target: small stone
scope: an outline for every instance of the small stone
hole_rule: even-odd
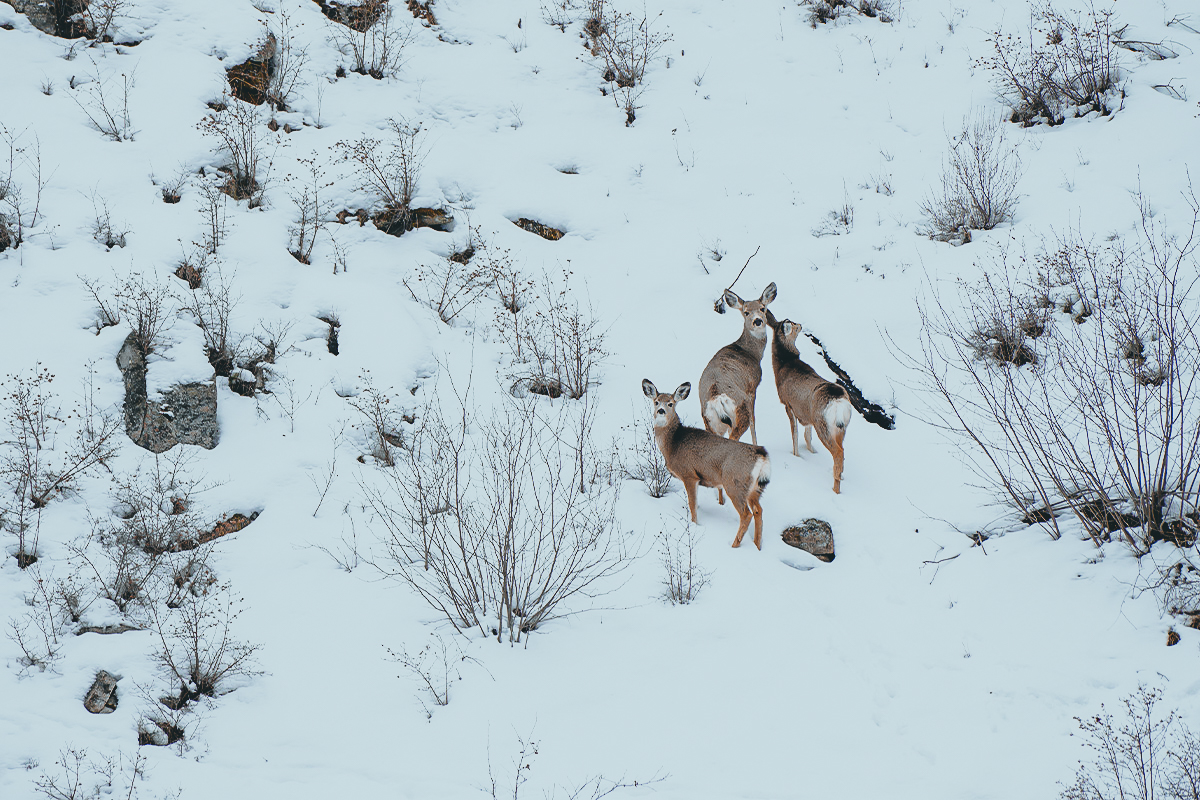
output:
[[[813,518],[809,518],[799,525],[792,526],[785,529],[782,534],[782,539],[784,543],[810,553],[824,562],[832,562],[835,556],[834,542],[831,526],[825,521]]]
[[[116,691],[118,678],[102,669],[97,674],[95,679],[84,700],[84,706],[90,713],[97,714],[110,713],[116,709],[118,701]]]
[[[1168,647],[1178,644],[1181,640],[1180,636],[1173,628],[1169,628],[1167,635],[1167,639],[1166,643]]]

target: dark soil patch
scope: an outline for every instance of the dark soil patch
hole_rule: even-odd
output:
[[[317,317],[329,326],[329,331],[327,335],[327,346],[328,352],[336,356],[339,354],[339,330],[341,323],[337,318],[326,316]]]
[[[416,19],[420,20],[431,26],[437,25],[437,21],[431,9],[435,0],[426,0],[426,2],[421,2],[418,0],[407,0],[407,7]]]
[[[199,533],[199,543],[203,544],[241,530],[246,527],[258,517],[260,512],[256,511],[248,516],[238,513],[234,513],[216,524],[212,530]]]
[[[555,399],[561,397],[564,393],[564,389],[561,383],[554,379],[531,378],[522,382],[529,392]]]
[[[475,249],[473,245],[468,245],[465,249],[456,251],[451,254],[448,259],[453,262],[464,265],[468,264],[471,259],[475,254]]]
[[[380,230],[390,235],[400,236],[416,228],[426,227],[445,232],[453,230],[454,218],[443,209],[427,208],[409,209],[386,207],[371,217],[372,223]]]
[[[550,241],[556,241],[560,239],[565,235],[564,231],[549,226],[534,220],[522,217],[514,221],[514,224],[526,231],[536,234]]]
[[[276,42],[274,34],[268,34],[267,38],[260,46],[257,52],[244,62],[227,69],[227,78],[232,95],[245,102],[258,106],[267,101],[270,80],[274,73]]]
[[[366,0],[360,4],[342,3],[335,0],[313,0],[318,4],[325,16],[333,21],[357,31],[364,32],[371,28],[378,20],[386,7],[386,3],[375,0]]]
[[[199,289],[202,286],[203,278],[202,270],[187,262],[182,262],[175,271],[174,275],[185,282],[191,290]]]

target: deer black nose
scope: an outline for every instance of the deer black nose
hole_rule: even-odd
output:
[[[760,318],[756,318],[754,321],[754,325],[757,327],[762,326],[763,322],[764,321]]]
[[[659,408],[657,411],[658,415],[659,414],[665,415],[665,409]]]

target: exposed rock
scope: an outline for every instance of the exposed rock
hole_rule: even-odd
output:
[[[565,232],[528,218],[520,218],[514,221],[514,224],[526,231],[536,234],[550,241],[556,241],[562,238],[565,234]]]
[[[256,52],[246,61],[231,68],[226,72],[231,93],[240,100],[256,105],[260,105],[269,99],[269,88],[270,80],[274,73],[277,43],[274,34],[268,33]]]
[[[116,691],[118,678],[101,669],[97,674],[95,679],[84,700],[84,706],[91,713],[95,714],[110,713],[117,708],[118,700]]]
[[[127,433],[136,444],[155,453],[165,452],[177,444],[189,444],[211,449],[216,446],[219,436],[216,386],[213,380],[177,385],[162,393],[162,401],[156,408],[148,402],[147,392],[145,355],[131,333],[117,355],[118,366],[123,374],[126,392],[124,410]]]
[[[399,236],[415,228],[426,227],[445,232],[453,230],[454,219],[446,210],[434,208],[401,208],[389,206],[375,213],[371,218],[374,225],[380,230],[390,235]]]
[[[99,625],[82,626],[76,631],[76,635],[82,635],[88,633],[94,633],[104,635],[110,635],[133,631],[138,631],[144,629],[123,623],[122,624],[97,626]]]
[[[200,531],[199,536],[199,544],[204,544],[232,533],[239,531],[247,526],[257,518],[260,512],[256,511],[247,516],[240,513],[234,513],[217,523],[211,531]]]
[[[826,562],[833,562],[835,555],[834,542],[831,526],[825,521],[813,518],[809,518],[799,525],[789,527],[783,531],[782,536],[784,543],[803,550]]]
[[[375,0],[368,0],[359,4],[338,2],[334,0],[314,0],[320,7],[325,16],[334,21],[357,31],[365,32],[377,22],[386,7],[386,3]]]
[[[1173,627],[1168,630],[1166,642],[1167,646],[1173,646],[1177,644],[1181,641],[1181,636],[1173,629]]]
[[[90,0],[0,0],[9,4],[19,13],[23,13],[34,27],[50,35],[68,39],[84,37],[88,31],[86,21],[78,16],[86,10]]]

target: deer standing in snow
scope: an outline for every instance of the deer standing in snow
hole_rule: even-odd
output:
[[[815,428],[819,439],[833,457],[833,491],[839,494],[844,462],[843,441],[853,410],[847,391],[841,386],[824,379],[799,357],[796,339],[802,326],[790,320],[774,321],[772,314],[771,324],[775,332],[772,345],[772,362],[778,394],[788,416],[793,443],[793,455],[798,456],[798,426],[803,425],[805,443],[809,452],[816,452],[811,443],[811,432]]]
[[[724,438],[708,431],[682,425],[675,407],[691,393],[691,383],[682,383],[673,394],[660,394],[651,381],[642,380],[643,392],[653,403],[653,429],[657,443],[670,472],[684,483],[692,522],[698,522],[696,510],[696,486],[723,488],[740,517],[739,527],[732,546],[739,547],[752,518],[755,526],[754,543],[761,551],[762,543],[762,508],[759,500],[770,478],[770,461],[765,448]]]
[[[705,428],[716,434],[738,440],[749,428],[753,443],[757,444],[754,422],[754,411],[756,392],[762,376],[761,362],[765,349],[768,326],[765,307],[777,297],[777,287],[773,282],[766,287],[758,300],[746,302],[729,289],[724,292],[724,301],[726,305],[743,313],[744,329],[738,340],[720,349],[707,364],[700,378],[699,389]]]

